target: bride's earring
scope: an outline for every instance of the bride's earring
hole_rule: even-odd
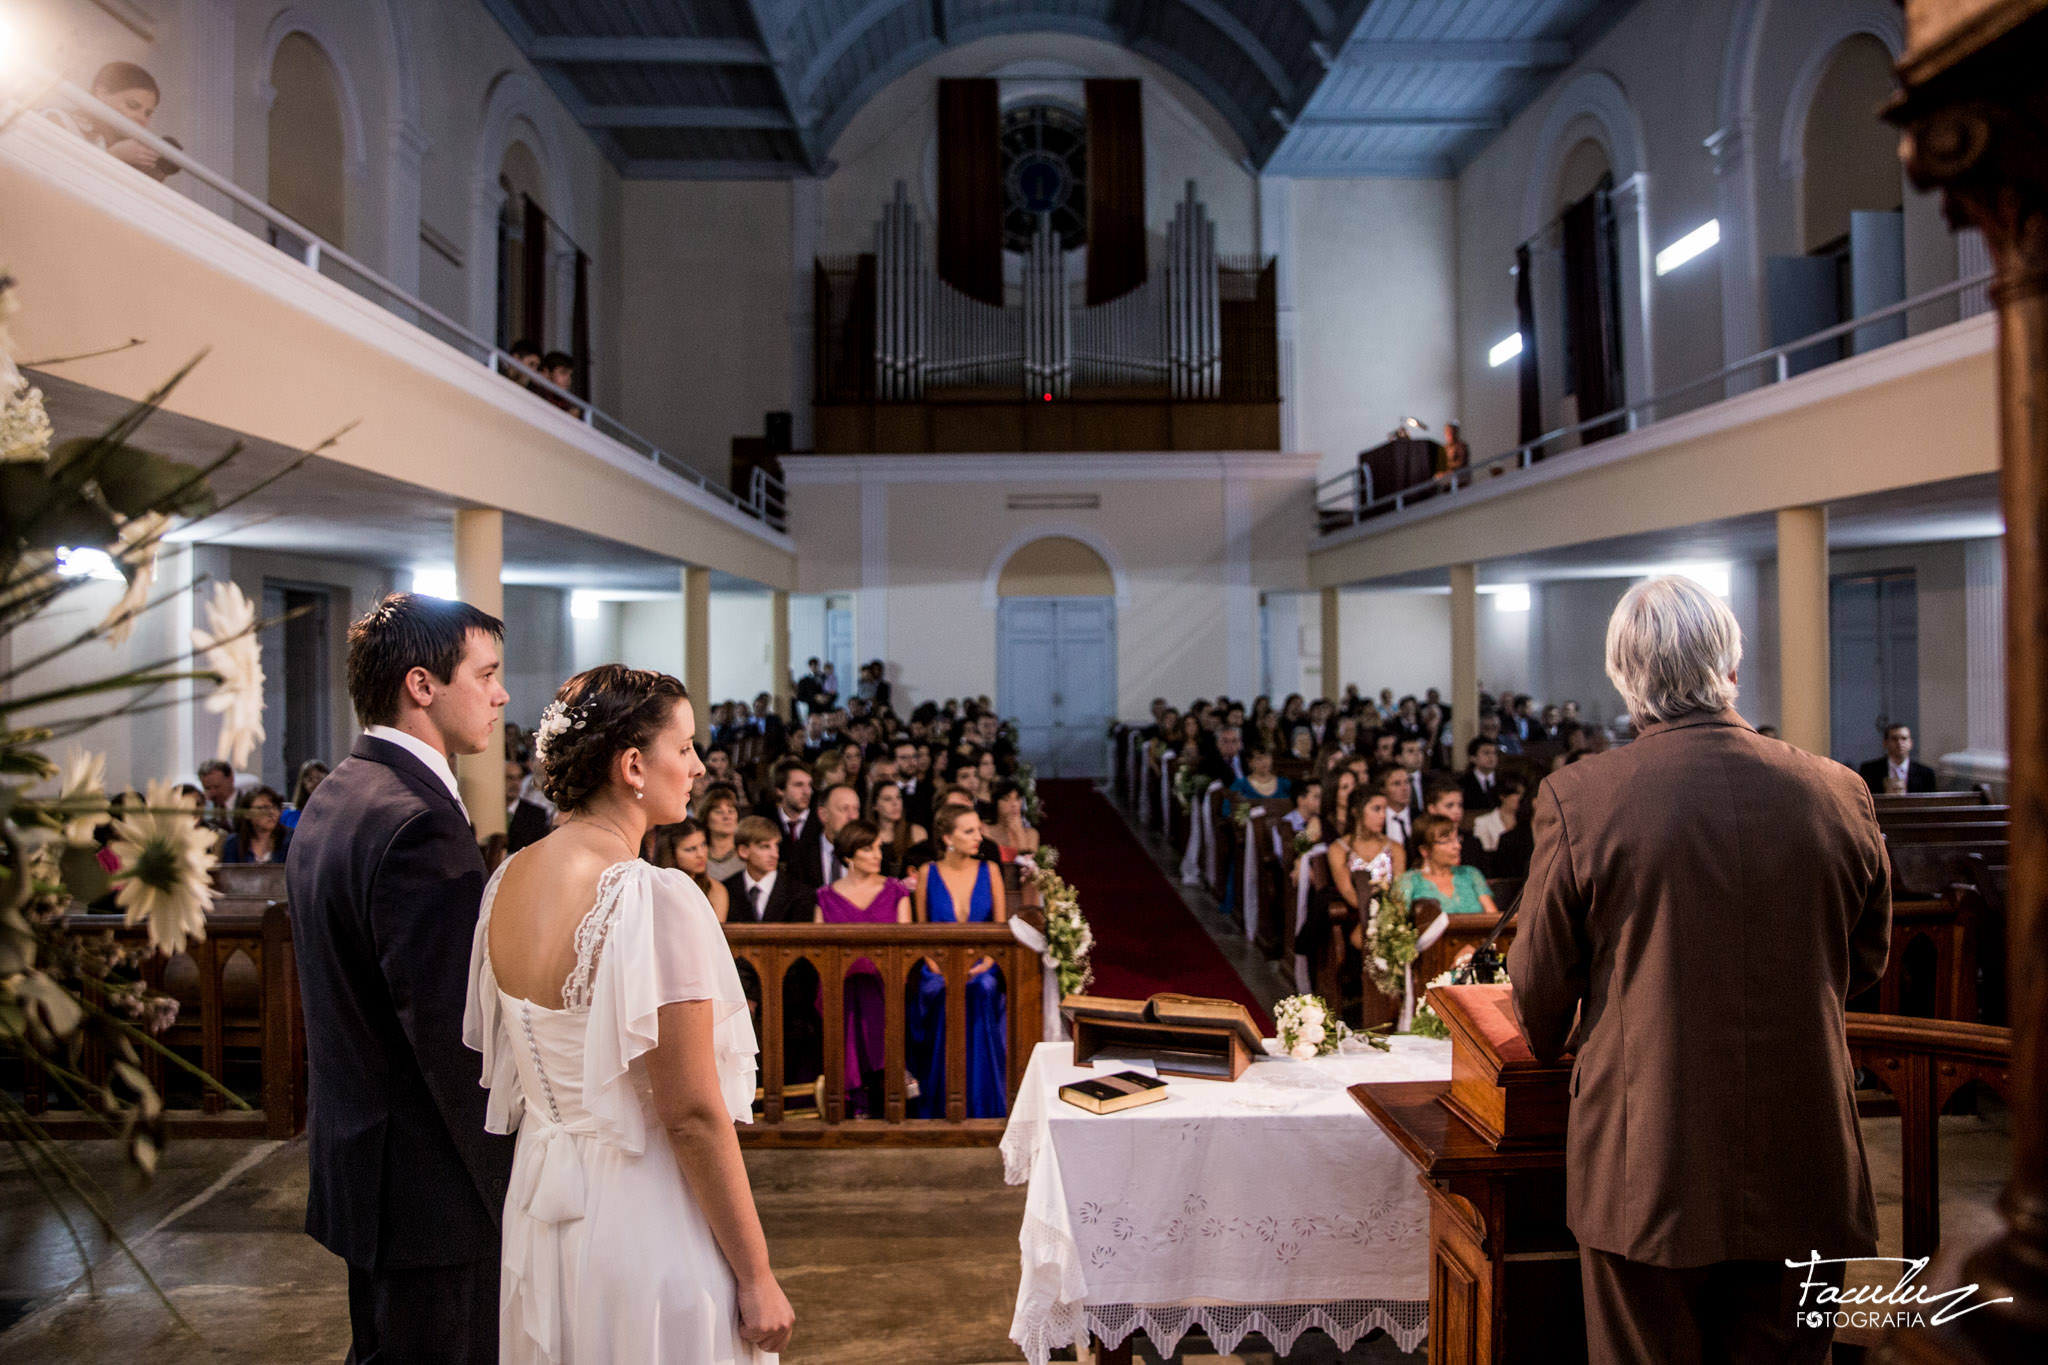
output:
[[[644,799],[644,789],[637,787],[635,789],[635,794],[636,800]]]

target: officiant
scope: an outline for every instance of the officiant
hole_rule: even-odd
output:
[[[1516,1014],[1536,1056],[1548,1062],[1574,1050],[1566,1160],[1568,1223],[1579,1242],[1589,1355],[1593,1362],[1734,1360],[1825,1362],[1833,1331],[1794,1318],[1804,1271],[1786,1269],[1786,1258],[1869,1256],[1877,1223],[1857,1123],[1844,1018],[1846,998],[1877,983],[1889,954],[1889,866],[1867,787],[1850,769],[1758,734],[1734,709],[1742,638],[1728,606],[1690,578],[1662,577],[1632,587],[1614,611],[1606,638],[1606,669],[1640,732],[1636,742],[1552,772],[1534,802],[1534,850],[1509,963]]]

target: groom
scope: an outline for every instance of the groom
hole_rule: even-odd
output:
[[[308,1233],[348,1263],[353,1365],[496,1361],[501,1216],[515,1141],[487,1133],[479,1058],[461,1042],[469,959],[486,875],[470,819],[458,796],[449,756],[484,751],[508,696],[500,682],[502,622],[461,602],[394,593],[350,626],[347,677],[354,709],[366,728],[351,753],[308,799],[286,874],[310,1060]]]

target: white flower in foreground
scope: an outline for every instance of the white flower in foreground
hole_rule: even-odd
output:
[[[69,844],[86,845],[93,843],[95,830],[107,811],[104,787],[107,759],[105,754],[92,753],[74,744],[68,748],[60,779],[59,801],[64,808],[65,818],[63,837]]]
[[[1311,1045],[1319,1045],[1326,1039],[1326,1030],[1321,1022],[1306,1022],[1297,1031],[1297,1036],[1301,1042]]]
[[[1318,1050],[1316,1045],[1305,1041],[1296,1043],[1289,1051],[1289,1055],[1296,1060],[1311,1060],[1317,1056]]]
[[[230,582],[216,583],[206,606],[207,628],[192,631],[192,642],[206,653],[206,667],[221,679],[206,701],[205,709],[223,717],[216,757],[244,769],[256,746],[265,736],[262,720],[264,683],[259,644],[254,628],[255,609],[238,586]]]
[[[133,629],[134,617],[146,606],[156,578],[161,539],[171,520],[161,513],[148,513],[125,522],[111,554],[116,561],[129,566],[129,576],[125,592],[98,626],[110,646],[118,647],[125,643]]]
[[[209,876],[216,862],[213,833],[198,824],[195,798],[180,792],[169,781],[153,780],[147,786],[146,809],[115,821],[116,838],[111,847],[120,863],[116,897],[130,925],[147,922],[150,943],[170,955],[181,951],[188,939],[204,940],[206,916],[214,899]]]
[[[21,383],[17,375],[15,384],[9,387],[6,374],[0,374],[0,463],[41,461],[46,459],[54,433],[45,409],[43,395],[39,388]]]

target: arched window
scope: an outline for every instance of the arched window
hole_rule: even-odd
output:
[[[1870,115],[1895,89],[1891,54],[1877,37],[1858,33],[1832,50],[1803,115],[1796,203],[1801,257],[1772,258],[1767,278],[1773,343],[1784,344],[1906,298],[1904,187],[1895,131]],[[1904,337],[1907,319],[1896,317],[1793,354],[1789,368],[1794,374]]]
[[[305,32],[289,33],[278,46],[269,77],[274,96],[268,115],[268,202],[325,241],[346,249],[346,196],[344,119],[338,75],[322,48]],[[297,250],[304,244],[283,242],[280,232],[278,245]]]
[[[521,140],[508,143],[499,168],[498,182],[502,195],[498,224],[497,339],[502,347],[522,338],[549,350],[545,313],[546,213],[541,163],[532,150]],[[539,242],[529,243],[528,238],[535,223],[540,224]]]

